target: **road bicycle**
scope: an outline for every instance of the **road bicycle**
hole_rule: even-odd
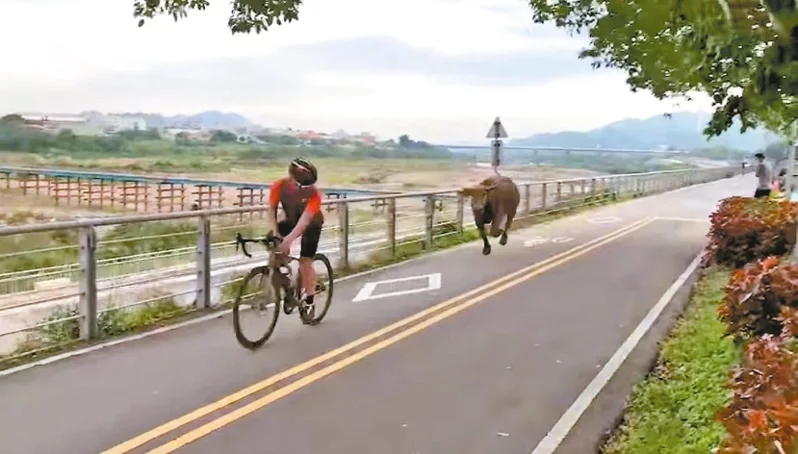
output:
[[[268,264],[252,268],[244,278],[240,285],[232,308],[234,329],[237,341],[244,347],[251,350],[261,347],[274,332],[281,308],[288,316],[296,309],[304,325],[318,325],[325,317],[332,301],[334,284],[332,267],[329,260],[324,254],[318,253],[313,256],[313,264],[320,262],[323,266],[325,273],[318,273],[318,279],[314,293],[314,304],[308,305],[301,300],[302,282],[301,270],[297,272],[296,280],[292,279],[293,271],[290,264],[299,259],[289,255],[284,255],[277,251],[282,239],[269,232],[266,236],[259,238],[245,238],[240,233],[236,233],[236,251],[240,248],[247,257],[252,257],[246,247],[247,243],[258,243],[264,246],[268,254]],[[259,317],[271,309],[271,319],[267,329],[260,338],[251,340],[242,331],[240,321],[242,305],[248,305]],[[316,296],[326,291],[326,295],[321,301]],[[254,293],[248,293],[251,288],[250,284],[255,284]]]

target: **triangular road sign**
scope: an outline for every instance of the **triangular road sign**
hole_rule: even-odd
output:
[[[487,134],[486,138],[507,138],[508,135],[499,117],[496,117],[490,129]]]

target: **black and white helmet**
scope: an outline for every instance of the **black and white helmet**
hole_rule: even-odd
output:
[[[295,158],[291,163],[289,167],[289,174],[302,186],[307,186],[315,184],[317,182],[318,176],[317,169],[309,160],[302,158]]]

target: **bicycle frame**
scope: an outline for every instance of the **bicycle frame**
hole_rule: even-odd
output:
[[[297,301],[295,293],[297,288],[291,281],[290,271],[290,263],[294,261],[298,261],[298,258],[288,255],[284,255],[276,251],[283,239],[268,233],[264,238],[244,238],[240,233],[236,233],[236,252],[240,246],[245,256],[252,258],[252,254],[246,249],[246,243],[258,243],[264,246],[269,256],[266,267],[270,272],[270,279],[275,291],[283,290],[286,293],[285,298],[290,298],[290,302],[296,305]],[[297,283],[301,285],[301,270],[297,271]],[[284,273],[281,268],[285,266],[289,271]],[[279,300],[274,303],[279,305]]]

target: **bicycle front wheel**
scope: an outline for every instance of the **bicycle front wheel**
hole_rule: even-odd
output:
[[[251,270],[244,278],[239,288],[232,308],[234,329],[236,338],[240,345],[250,350],[254,350],[262,346],[271,336],[275,329],[280,310],[280,299],[269,278],[269,267],[258,267]],[[244,332],[243,325],[250,323],[244,323],[244,319],[267,324],[264,332],[259,329],[254,332],[261,333],[253,337],[247,336]]]
[[[314,304],[309,308],[300,308],[300,316],[304,324],[309,325],[318,325],[325,317],[328,311],[332,301],[334,284],[333,275],[333,270],[329,259],[323,254],[317,253],[313,259],[313,266],[316,271],[317,277],[317,282],[315,290]]]

